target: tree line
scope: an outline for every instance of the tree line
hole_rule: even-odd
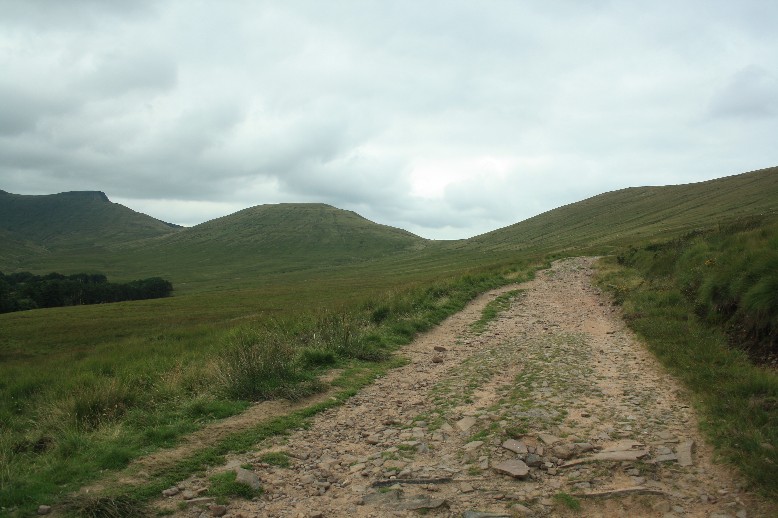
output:
[[[26,272],[7,274],[0,272],[0,313],[42,308],[105,303],[166,297],[171,294],[173,287],[169,281],[158,277],[136,280],[126,283],[110,283],[105,275],[82,273],[65,275],[54,272],[41,276]]]

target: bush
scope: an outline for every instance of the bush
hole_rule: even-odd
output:
[[[295,386],[307,380],[304,373],[291,337],[278,329],[270,330],[266,329],[262,330],[246,327],[240,327],[227,334],[225,346],[220,356],[219,367],[222,384],[227,396],[238,399],[257,400],[265,400],[280,397],[295,398],[303,395]]]

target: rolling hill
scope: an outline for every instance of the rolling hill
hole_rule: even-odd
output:
[[[778,166],[756,171],[704,182],[673,186],[629,188],[603,194],[549,211],[513,225],[487,233],[453,245],[468,248],[482,248],[491,250],[564,251],[603,250],[611,247],[649,240],[670,238],[697,228],[706,228],[738,218],[760,216],[772,218],[778,216]]]
[[[544,213],[519,223],[469,239],[453,241],[431,241],[393,227],[377,224],[349,211],[322,204],[290,204],[260,205],[189,228],[179,228],[111,202],[102,192],[75,192],[44,196],[0,194],[0,235],[5,243],[0,255],[0,270],[71,273],[88,270],[102,272],[119,281],[159,275],[193,291],[217,289],[231,285],[257,284],[263,276],[329,270],[377,262],[407,272],[414,268],[449,270],[480,262],[484,257],[505,258],[515,254],[577,253],[603,253],[626,244],[667,238],[741,217],[775,217],[778,212],[778,168],[770,168],[700,183],[674,186],[629,188],[606,193]]]
[[[49,248],[81,246],[105,246],[144,238],[160,236],[177,232],[181,227],[161,221],[116,203],[112,203],[104,193],[96,191],[74,191],[48,195],[19,195],[0,191],[0,227],[17,238]]]
[[[93,191],[77,191],[48,195],[21,195],[0,191],[0,237],[4,241],[0,254],[0,266],[10,271],[34,268],[39,259],[49,257],[55,263],[61,259],[65,262],[78,261],[79,256],[92,256],[103,252],[107,247],[140,239],[155,237],[176,233],[180,227],[156,219],[110,201],[104,193]]]

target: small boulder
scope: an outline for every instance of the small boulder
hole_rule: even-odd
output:
[[[511,451],[518,454],[528,454],[527,446],[522,442],[518,441],[514,439],[508,439],[502,443],[502,447]]]
[[[527,477],[529,474],[529,466],[519,459],[514,459],[502,462],[492,466],[494,470],[500,473],[506,474],[514,478],[518,478],[522,479]]]
[[[176,495],[179,494],[180,490],[176,487],[172,487],[162,491],[162,495],[166,497],[171,497]]]
[[[235,469],[236,475],[236,482],[247,485],[256,491],[261,488],[261,483],[259,478],[253,472],[243,468],[239,467]]]

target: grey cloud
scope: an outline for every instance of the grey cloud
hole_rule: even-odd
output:
[[[376,221],[415,230],[426,236],[462,237],[504,226],[551,208],[608,190],[634,185],[696,181],[778,163],[772,136],[778,131],[775,70],[767,65],[778,61],[778,41],[767,20],[776,18],[778,9],[760,1],[627,4],[603,1],[538,3],[446,1],[428,2],[189,2],[19,1],[6,2],[0,26],[0,65],[6,72],[0,91],[0,188],[18,192],[101,189],[113,197],[154,209],[169,205],[191,224],[198,209],[211,218],[216,210],[279,201],[320,201],[356,211]],[[429,181],[445,187],[438,198],[415,195],[418,163],[450,164],[454,171],[434,167]],[[500,157],[515,165],[500,176],[477,165],[483,157]]]
[[[778,113],[778,75],[756,65],[749,65],[732,75],[725,86],[717,92],[711,102],[709,114],[715,118],[756,118],[775,117]]]
[[[177,84],[177,67],[174,61],[169,57],[161,55],[151,49],[135,49],[133,53],[111,52],[102,53],[94,59],[95,62],[92,69],[82,80],[71,86],[71,88],[84,88],[100,96],[116,96],[135,91],[148,92],[171,90]]]
[[[104,18],[115,19],[122,19],[142,17],[151,13],[152,2],[145,0],[128,1],[96,0],[71,0],[64,2],[57,0],[3,0],[3,15],[0,19],[0,25],[50,30],[59,30],[97,26]]]
[[[61,114],[71,108],[66,100],[42,96],[30,91],[25,91],[5,85],[0,85],[0,136],[15,135],[33,130],[41,119]]]

